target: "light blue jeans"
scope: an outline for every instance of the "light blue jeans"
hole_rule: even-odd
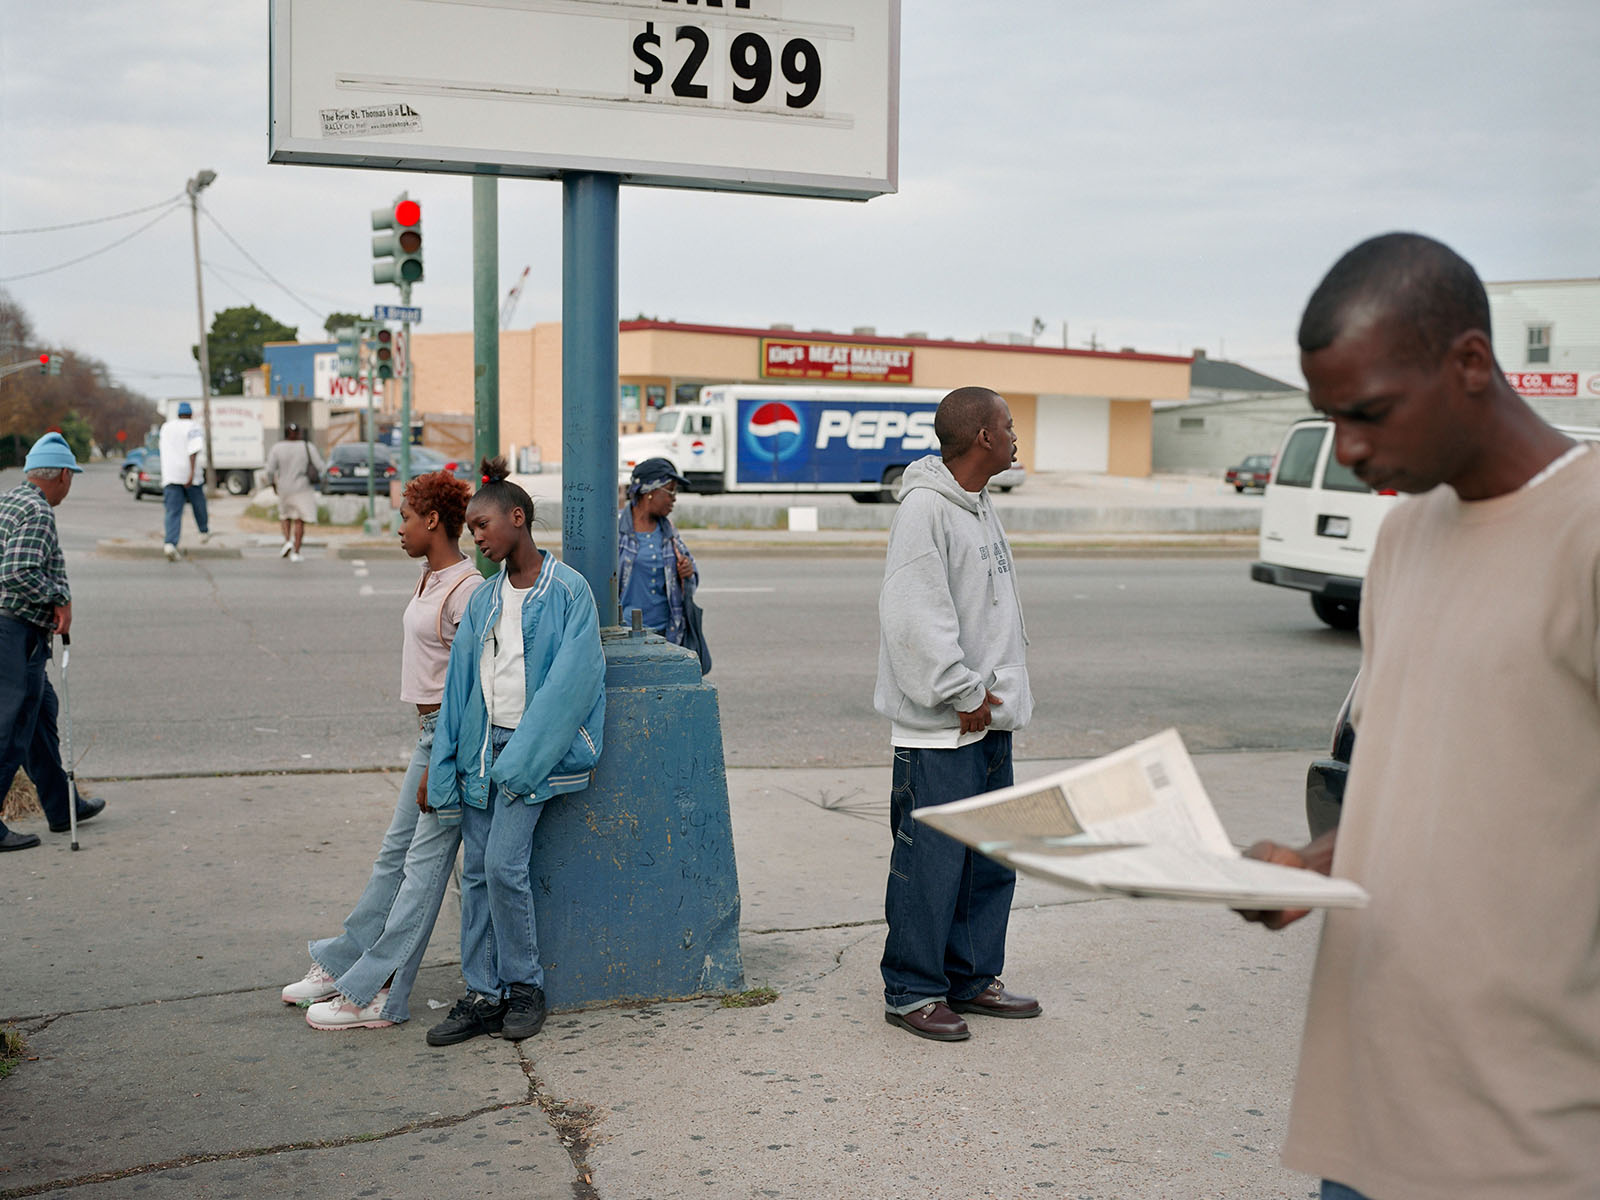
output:
[[[419,738],[401,785],[395,811],[381,844],[365,890],[344,923],[343,934],[307,944],[312,960],[334,976],[340,993],[360,1005],[369,1004],[392,975],[393,981],[380,1017],[398,1023],[409,1019],[408,999],[437,918],[460,839],[460,826],[441,824],[435,815],[421,813],[416,804],[417,790],[429,762],[437,713],[421,717]]]
[[[460,827],[463,846],[462,881],[462,972],[468,990],[492,997],[503,996],[511,983],[526,983],[542,988],[544,975],[538,952],[536,924],[530,876],[530,860],[533,835],[545,802],[504,801],[497,786],[490,784],[486,809],[462,804]],[[491,732],[492,755],[497,758],[514,731],[494,726]]]

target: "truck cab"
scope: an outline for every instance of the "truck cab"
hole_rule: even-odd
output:
[[[624,477],[639,462],[654,457],[666,458],[688,481],[693,492],[708,494],[723,491],[726,463],[726,417],[722,408],[704,405],[673,405],[664,408],[657,414],[652,432],[624,435],[619,440],[619,470]]]

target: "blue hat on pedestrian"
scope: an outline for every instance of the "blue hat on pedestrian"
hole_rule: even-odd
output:
[[[189,402],[180,402],[178,409],[178,417],[191,417],[193,412],[192,406]]]
[[[71,448],[60,432],[50,432],[41,437],[32,447],[25,458],[24,471],[66,468],[76,473],[82,473],[82,468],[78,466]]]

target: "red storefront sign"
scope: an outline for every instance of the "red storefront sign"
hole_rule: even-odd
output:
[[[1578,395],[1578,372],[1507,372],[1506,377],[1516,391],[1523,396],[1536,397],[1566,397]]]
[[[902,347],[840,343],[784,341],[772,339],[761,339],[761,374],[764,378],[795,379],[840,382],[910,384],[913,376],[913,350]]]

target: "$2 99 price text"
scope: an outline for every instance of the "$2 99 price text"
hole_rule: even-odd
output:
[[[800,115],[822,97],[823,69],[820,54],[812,40],[797,36],[778,42],[752,31],[717,30],[715,34],[697,25],[673,25],[667,22],[647,21],[636,25],[632,45],[635,67],[632,77],[639,95],[679,101],[698,101],[719,106],[785,111]],[[713,39],[726,45],[727,74],[720,71],[722,45],[713,45]],[[728,92],[713,97],[712,87]]]

